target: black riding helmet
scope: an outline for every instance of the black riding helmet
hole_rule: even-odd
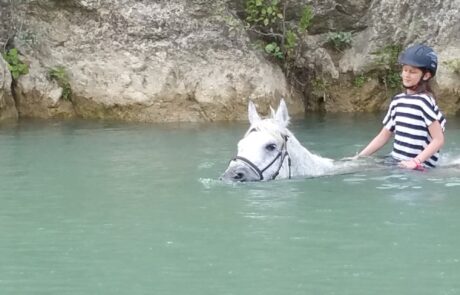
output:
[[[429,71],[433,77],[436,73],[438,62],[437,56],[433,49],[425,45],[419,44],[410,47],[401,53],[399,57],[398,62],[403,65],[408,65],[416,67]]]

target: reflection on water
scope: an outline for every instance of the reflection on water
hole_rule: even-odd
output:
[[[2,234],[0,246],[0,290],[6,294],[351,294],[460,294],[459,216],[460,201],[458,191],[460,183],[459,168],[451,165],[424,172],[402,170],[398,168],[368,169],[352,173],[315,178],[239,184],[227,184],[217,180],[236,150],[236,144],[248,126],[244,123],[212,124],[131,124],[100,122],[23,122],[18,125],[0,126],[0,229]],[[319,121],[313,116],[293,124],[292,128],[298,139],[312,151],[336,159],[352,155],[362,148],[380,127],[380,117],[371,115],[351,116],[325,116]],[[459,122],[452,118],[449,122],[449,139],[443,153],[447,163],[453,164],[460,154]]]

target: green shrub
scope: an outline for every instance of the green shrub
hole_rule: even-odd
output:
[[[374,55],[374,61],[378,67],[377,74],[380,81],[387,87],[394,90],[399,88],[401,84],[400,72],[401,70],[398,61],[399,54],[401,53],[403,47],[398,44],[392,44],[384,47],[371,54]]]
[[[19,56],[18,52],[16,48],[13,48],[3,54],[3,57],[8,64],[8,67],[11,73],[14,80],[16,80],[22,75],[28,74],[29,70],[28,66],[22,62],[19,58]]]
[[[353,85],[358,88],[361,88],[367,80],[367,76],[366,78],[363,74],[359,74],[361,75],[356,76],[353,81]]]
[[[284,58],[284,55],[280,48],[276,42],[274,42],[267,44],[265,47],[265,52],[277,58],[282,59]]]
[[[284,60],[284,66],[288,67],[287,63],[288,59],[285,57],[290,57],[295,51],[299,39],[298,35],[307,29],[313,17],[311,6],[305,6],[298,24],[294,22],[286,22],[284,13],[285,14],[289,1],[287,0],[245,0],[245,11],[246,29],[260,36],[260,38],[265,44],[264,49],[265,53],[275,57],[280,60]]]
[[[280,11],[279,2],[278,0],[246,0],[246,10],[245,8],[246,15],[246,19],[249,23],[262,25],[267,26],[271,24],[275,24],[278,19],[282,19],[284,17]]]
[[[313,18],[313,12],[311,6],[307,5],[308,6],[305,6],[302,12],[301,18],[299,22],[299,28],[300,32],[305,32],[308,28],[310,25]]]
[[[314,92],[325,92],[329,88],[329,84],[326,80],[319,78],[317,78],[312,81],[312,87]]]
[[[346,48],[351,46],[352,42],[352,36],[351,32],[330,32],[329,34],[328,32],[327,43],[331,45],[335,48],[335,49],[340,51]]]
[[[398,71],[391,71],[393,72],[388,72],[384,77],[384,81],[387,86],[391,89],[397,89],[400,87],[401,83],[401,79],[400,72]]]
[[[72,92],[71,87],[69,81],[69,79],[64,67],[60,66],[57,66],[57,67],[49,69],[48,73],[50,81],[51,80],[55,80],[58,84],[63,90],[62,97],[63,100],[70,101],[71,99]]]
[[[393,45],[388,45],[377,51],[370,54],[374,55],[374,59],[377,64],[386,68],[394,68],[394,67],[399,65],[398,62],[398,57],[402,50],[402,46],[398,44],[391,44]]]
[[[297,36],[293,31],[289,30],[286,33],[285,45],[286,49],[293,49],[297,44]]]

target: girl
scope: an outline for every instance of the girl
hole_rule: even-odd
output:
[[[400,56],[398,61],[402,66],[402,84],[406,91],[393,97],[386,115],[383,121],[383,127],[378,135],[359,153],[357,157],[371,155],[385,145],[394,133],[393,149],[390,156],[398,162],[399,167],[411,169],[422,169],[426,167],[435,167],[438,161],[440,148],[444,145],[444,128],[446,120],[437,105],[428,82],[436,73],[437,67],[437,55],[430,47],[423,45],[415,45],[406,49]]]

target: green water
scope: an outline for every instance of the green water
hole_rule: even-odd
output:
[[[0,125],[0,294],[249,294],[253,295],[282,294],[415,294],[460,294],[460,168],[441,168],[425,173],[395,169],[367,171],[328,177],[242,184],[224,184],[216,180],[236,150],[236,144],[248,126],[244,123],[212,124],[131,124],[99,122],[22,122],[16,125]],[[380,127],[381,115],[330,116],[312,116],[294,122],[291,129],[300,141],[312,151],[333,158],[353,155],[376,134]],[[446,146],[442,153],[450,160],[460,158],[460,118],[449,118]]]

